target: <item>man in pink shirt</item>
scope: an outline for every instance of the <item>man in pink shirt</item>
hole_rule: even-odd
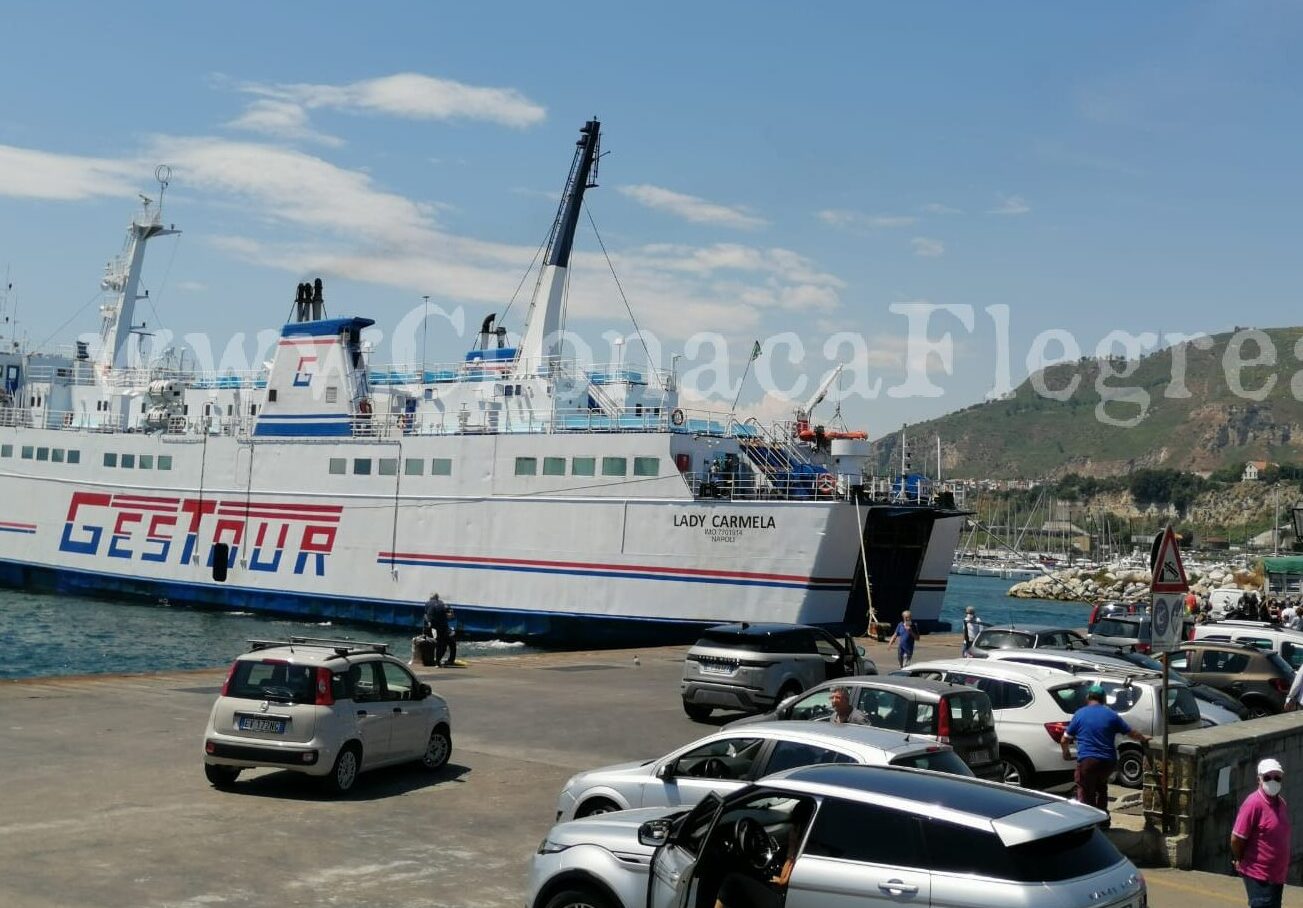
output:
[[[1283,782],[1283,768],[1277,760],[1268,758],[1260,761],[1257,768],[1258,788],[1245,799],[1240,808],[1232,831],[1230,843],[1233,866],[1243,878],[1250,908],[1281,908],[1284,886],[1290,862],[1291,832],[1287,803],[1280,794]]]

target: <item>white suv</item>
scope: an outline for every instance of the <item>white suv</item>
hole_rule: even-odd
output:
[[[1221,642],[1231,642],[1251,645],[1263,651],[1278,653],[1295,671],[1303,667],[1303,632],[1267,622],[1240,620],[1224,620],[1196,626],[1193,639]]]
[[[988,659],[961,658],[911,664],[896,674],[936,679],[974,687],[986,693],[991,701],[1001,760],[1004,765],[1004,781],[1009,784],[1046,787],[1071,780],[1075,764],[1064,760],[1058,741],[1072,713],[1052,694],[1055,688],[1072,685],[1075,679],[1070,673],[1049,668]]]
[[[251,651],[236,658],[211,712],[205,740],[204,773],[216,788],[230,787],[244,768],[275,767],[323,777],[329,788],[339,794],[351,789],[359,772],[386,765],[418,760],[430,772],[444,767],[451,754],[450,713],[445,701],[416,679],[403,663],[387,654],[387,645],[291,636],[288,641],[251,641]]]

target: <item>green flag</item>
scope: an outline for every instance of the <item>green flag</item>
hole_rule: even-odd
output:
[[[760,342],[756,340],[753,347],[749,361],[753,361],[761,355],[762,350]]]

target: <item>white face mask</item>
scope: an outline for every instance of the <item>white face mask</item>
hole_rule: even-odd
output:
[[[1273,797],[1278,796],[1282,788],[1282,781],[1264,781],[1262,784],[1263,789],[1266,794]]]

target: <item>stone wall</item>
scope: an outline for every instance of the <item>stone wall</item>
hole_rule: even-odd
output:
[[[1303,711],[1171,735],[1169,750],[1171,791],[1165,838],[1167,864],[1180,868],[1231,874],[1229,837],[1240,803],[1257,786],[1256,765],[1261,758],[1274,757],[1285,767],[1284,795],[1290,807],[1293,836],[1289,883],[1303,884]],[[1164,830],[1156,773],[1147,774],[1143,795],[1147,831],[1155,836]],[[1156,771],[1161,755],[1156,738],[1152,752]],[[1229,790],[1219,795],[1219,783],[1224,783]]]

